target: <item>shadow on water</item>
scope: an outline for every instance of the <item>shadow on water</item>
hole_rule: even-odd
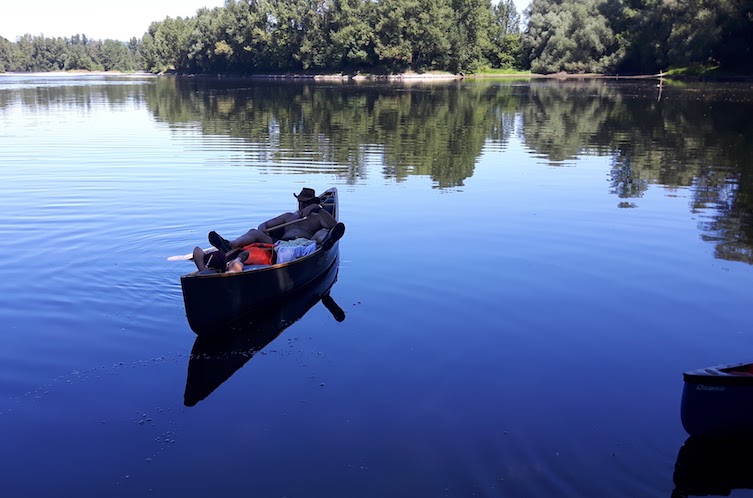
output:
[[[185,406],[193,406],[207,397],[259,352],[278,337],[287,328],[299,320],[320,301],[338,322],[345,320],[345,314],[330,295],[330,291],[337,279],[339,261],[336,261],[324,275],[264,312],[249,318],[241,325],[237,325],[218,334],[211,334],[209,338],[201,336],[196,339],[189,359],[184,401]]]
[[[707,436],[690,436],[679,450],[673,478],[675,486],[671,498],[682,498],[692,496],[729,496],[734,489],[753,489],[753,432]]]

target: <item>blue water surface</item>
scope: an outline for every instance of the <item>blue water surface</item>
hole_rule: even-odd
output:
[[[0,281],[0,457],[3,497],[108,496],[412,497],[423,496],[606,497],[671,496],[677,454],[687,437],[678,418],[684,370],[753,359],[753,316],[750,312],[753,260],[751,115],[753,90],[739,85],[694,85],[665,88],[658,98],[656,83],[472,81],[409,85],[183,81],[170,78],[0,75],[0,265],[6,273]],[[319,302],[261,350],[228,350],[245,356],[239,368],[194,406],[186,406],[187,374],[196,337],[185,320],[179,277],[193,269],[191,262],[167,262],[167,257],[207,246],[206,233],[213,229],[230,237],[295,207],[294,191],[337,187],[346,234],[340,244],[339,272],[330,294],[347,316],[341,323]]]

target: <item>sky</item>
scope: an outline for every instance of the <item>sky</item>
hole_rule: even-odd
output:
[[[112,2],[104,0],[9,0],[0,10],[0,36],[12,41],[25,34],[38,35],[42,34],[47,37],[70,37],[75,34],[84,34],[89,38],[101,40],[112,39],[127,41],[134,37],[141,38],[152,22],[162,20],[166,17],[185,17],[194,16],[199,8],[204,7],[212,8],[224,5],[224,0],[130,0],[122,2]]]
[[[40,35],[47,37],[70,37],[76,34],[84,34],[89,38],[100,40],[111,39],[127,41],[133,37],[141,38],[152,22],[162,20],[166,17],[187,17],[194,16],[200,7],[212,8],[224,5],[224,0],[130,0],[126,2],[113,2],[98,0],[9,0],[10,6],[2,6],[0,17],[0,36],[14,42],[19,37],[25,34]],[[519,11],[527,6],[530,0],[514,0]]]

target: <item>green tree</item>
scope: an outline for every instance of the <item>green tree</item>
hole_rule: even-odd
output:
[[[84,44],[74,44],[68,46],[68,57],[66,61],[66,70],[93,70],[95,64],[87,52]]]
[[[721,29],[718,18],[720,5],[719,0],[686,0],[682,2],[678,2],[673,5],[671,27],[668,42],[668,61],[673,66],[685,66],[695,63],[707,63],[711,61],[713,48],[719,44]]]
[[[164,66],[156,47],[154,40],[154,37],[148,32],[143,35],[141,40],[140,51],[143,61],[145,70],[149,72],[160,72]]]
[[[606,4],[614,29],[625,42],[625,55],[619,66],[620,71],[651,73],[674,67],[682,67],[698,64],[706,65],[719,63],[723,68],[753,72],[753,2],[746,0],[608,0]]]
[[[30,37],[31,51],[31,71],[45,72],[52,71],[59,71],[64,69],[67,57],[66,43],[63,38],[47,38],[42,35]]]
[[[102,62],[103,42],[98,40],[87,39],[84,35],[83,40],[85,44],[87,53],[93,62],[91,70],[100,71],[104,69]]]
[[[144,63],[143,58],[140,51],[140,40],[133,36],[129,41],[127,45],[128,49],[131,54],[131,58],[133,61],[134,69],[142,71],[144,70]]]
[[[326,28],[329,35],[329,47],[328,66],[332,68],[361,68],[373,65],[376,60],[375,44],[376,36],[374,29],[375,3],[361,0],[332,0],[328,3]]]
[[[205,9],[199,11],[196,26],[191,34],[189,56],[190,62],[204,72],[232,72],[245,73],[264,68],[266,44],[269,39],[269,11],[271,7],[263,0],[228,0],[223,8],[217,8],[210,11]]]
[[[749,0],[720,0],[718,17],[721,30],[719,41],[714,50],[714,58],[719,61],[723,68],[753,75],[753,3]]]
[[[484,54],[489,53],[492,46],[493,32],[493,17],[490,0],[453,0],[451,5],[455,15],[455,19],[452,31],[452,53],[449,68],[455,72],[475,72],[489,63]]]
[[[302,18],[298,49],[294,55],[294,59],[300,66],[303,70],[320,69],[326,66],[328,57],[327,41],[324,28],[325,24],[325,0],[305,0],[300,3],[300,14]]]
[[[0,73],[11,71],[15,70],[19,55],[16,46],[8,40],[0,36]]]
[[[622,58],[624,50],[610,27],[610,22],[600,10],[605,4],[605,0],[532,0],[526,12],[528,24],[521,40],[523,54],[530,65],[532,71],[540,73],[551,73],[562,71],[581,73],[588,72],[607,72],[614,68]]]
[[[292,70],[309,69],[323,66],[326,57],[322,35],[322,29],[324,8],[323,0],[279,0],[272,3],[267,28],[268,37],[264,47],[264,56],[271,68],[279,70]]]
[[[520,37],[520,15],[517,11],[513,0],[501,0],[492,8],[493,20],[493,24],[491,30],[491,46],[486,56],[493,67],[504,68],[511,68],[519,65],[521,52]]]
[[[620,65],[621,69],[631,72],[657,72],[671,67],[686,66],[693,63],[705,63],[709,61],[713,46],[718,43],[720,32],[717,9],[719,0],[687,0],[680,2],[673,0],[625,0],[621,15],[615,17],[614,24],[627,42],[625,58]]]
[[[33,61],[34,53],[33,39],[30,34],[26,34],[20,37],[19,37],[16,43],[17,51],[17,57],[15,66],[15,70],[21,72],[29,72],[35,70]]]
[[[500,0],[493,8],[493,16],[496,23],[501,26],[503,34],[510,35],[520,34],[521,21],[521,17],[517,10],[514,0]]]
[[[184,19],[180,17],[174,18],[168,17],[161,21],[152,23],[142,39],[142,54],[147,70],[154,72],[163,72],[177,69],[188,65],[189,40],[197,19],[191,18]]]
[[[215,58],[214,47],[217,41],[221,28],[219,25],[220,21],[220,15],[216,10],[200,9],[197,13],[195,27],[189,35],[186,57],[186,67],[181,68],[192,73],[212,72],[213,71],[219,72],[225,69],[225,67],[218,67],[218,63]],[[228,2],[227,9],[229,11],[231,4],[235,6],[235,2]]]
[[[108,39],[103,42],[102,49],[101,63],[105,71],[124,71],[126,72],[134,70],[134,62],[131,53],[125,43],[116,40]]]
[[[375,52],[382,63],[392,70],[400,71],[409,68],[416,70],[429,69],[444,69],[446,65],[446,58],[451,46],[450,34],[453,28],[455,18],[449,0],[380,0],[376,8],[376,27]]]

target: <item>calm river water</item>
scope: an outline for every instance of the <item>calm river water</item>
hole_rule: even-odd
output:
[[[753,119],[752,86],[727,85],[489,80],[407,85],[276,82],[218,82],[132,77],[2,75],[0,79],[0,264],[6,273],[0,281],[0,457],[3,497],[87,496],[424,497],[666,497],[693,494],[693,483],[673,481],[678,452],[687,439],[679,418],[683,370],[753,359]],[[261,326],[267,345],[252,327],[226,349],[202,350],[185,319],[179,276],[192,270],[192,263],[165,260],[206,244],[209,229],[231,237],[296,206],[292,194],[303,187],[338,187],[346,235],[341,241],[339,271],[330,295],[346,316],[339,322],[322,302],[303,309]]]

